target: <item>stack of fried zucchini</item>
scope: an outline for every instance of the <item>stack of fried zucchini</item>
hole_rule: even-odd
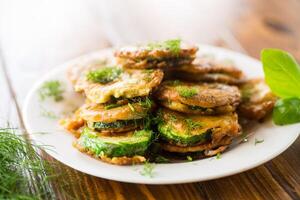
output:
[[[166,152],[184,154],[199,152],[206,156],[214,155],[225,150],[235,137],[239,135],[241,130],[236,112],[237,107],[242,112],[252,107],[256,105],[261,106],[261,102],[265,103],[265,99],[256,101],[254,105],[251,98],[247,96],[246,105],[240,104],[245,98],[239,90],[248,87],[245,83],[243,72],[232,66],[202,57],[196,58],[197,47],[184,44],[179,40],[170,40],[160,43],[153,43],[143,46],[122,48],[114,52],[114,57],[110,64],[104,63],[87,66],[73,81],[75,91],[83,93],[87,100],[75,113],[74,117],[63,120],[62,123],[66,129],[74,133],[78,138],[74,145],[78,149],[112,164],[124,164],[141,163],[146,161],[146,154],[155,134],[159,136],[155,142]],[[268,98],[269,104],[272,108],[273,98]],[[260,114],[259,118],[263,117],[269,110],[265,110],[265,114]],[[242,85],[238,87],[234,85]]]

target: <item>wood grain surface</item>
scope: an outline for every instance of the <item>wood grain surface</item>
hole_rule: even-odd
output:
[[[220,179],[202,182],[186,184],[168,185],[149,185],[124,183],[102,179],[81,173],[66,166],[56,161],[48,155],[44,154],[45,159],[53,161],[56,172],[62,176],[61,180],[52,183],[53,196],[48,199],[97,199],[110,200],[117,199],[156,200],[165,199],[176,200],[219,199],[300,199],[300,137],[292,146],[279,156],[272,160],[254,169],[235,175]],[[214,41],[214,44],[245,53],[257,58],[262,48],[271,47],[275,47],[287,50],[300,61],[300,0],[271,0],[267,1],[259,0],[238,0],[239,12],[234,21],[226,33],[221,33],[220,38]],[[6,120],[15,122],[15,125],[24,128],[21,113],[21,101],[22,95],[18,93],[21,83],[14,79],[13,71],[10,67],[10,63],[6,63],[6,48],[1,45],[0,82],[0,89],[1,93],[0,104],[0,118]],[[103,35],[102,47],[108,46],[110,42]]]

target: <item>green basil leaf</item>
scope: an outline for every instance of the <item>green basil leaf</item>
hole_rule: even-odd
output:
[[[300,99],[298,98],[292,97],[294,98],[280,99],[277,101],[273,110],[273,115],[272,117],[275,124],[280,125],[291,124],[295,123],[300,122]]]
[[[300,68],[293,56],[288,53],[281,50],[275,49],[264,49],[261,53],[261,58],[263,65],[264,72],[266,81],[269,86],[274,94],[282,98],[295,97],[300,97]]]

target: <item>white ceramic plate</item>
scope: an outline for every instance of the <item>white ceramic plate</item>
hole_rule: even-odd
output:
[[[162,184],[181,183],[201,181],[223,177],[242,172],[262,164],[274,158],[288,148],[295,140],[299,136],[300,124],[285,126],[275,126],[270,120],[258,125],[253,135],[249,137],[248,142],[233,146],[223,153],[220,159],[210,158],[190,162],[170,164],[155,164],[152,178],[140,174],[144,165],[136,166],[121,166],[111,165],[92,158],[80,152],[76,149],[72,147],[72,143],[75,139],[71,134],[63,130],[59,125],[57,119],[51,119],[42,115],[49,111],[59,114],[63,112],[68,112],[82,101],[79,95],[74,93],[66,76],[66,70],[69,66],[82,65],[98,60],[106,54],[111,54],[111,50],[104,50],[86,55],[58,67],[49,73],[36,84],[28,95],[26,101],[23,112],[25,125],[33,140],[38,143],[53,146],[46,152],[63,163],[79,171],[99,177],[126,182],[152,184]],[[214,56],[221,59],[230,59],[250,77],[263,77],[263,72],[260,62],[247,56],[234,52],[220,48],[204,45],[199,45],[199,54],[205,54]],[[66,88],[65,97],[64,101],[59,103],[49,100],[41,102],[37,93],[43,82],[48,80],[60,80]],[[264,142],[255,145],[255,139],[264,140]]]

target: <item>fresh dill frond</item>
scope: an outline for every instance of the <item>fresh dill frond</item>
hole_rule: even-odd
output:
[[[49,97],[53,98],[56,102],[63,100],[63,95],[64,89],[62,87],[61,83],[57,80],[51,80],[53,81],[48,81],[44,82],[42,86],[41,87],[38,92],[41,100],[43,101],[44,100]]]
[[[197,93],[197,89],[192,87],[182,86],[178,86],[177,85],[176,90],[179,94],[181,96],[185,98],[189,98],[195,96]]]
[[[60,117],[58,116],[53,112],[48,110],[47,110],[43,107],[41,105],[41,114],[40,112],[41,116],[51,119],[57,119]]]
[[[50,176],[53,176],[54,174],[47,161],[43,160],[37,152],[35,148],[39,149],[39,147],[34,145],[27,141],[21,136],[16,133],[17,130],[12,128],[0,128],[0,199],[42,199],[46,197],[51,197],[52,195],[49,189],[49,184]],[[32,178],[29,176],[39,177],[39,184],[35,184],[35,192],[30,191]]]
[[[122,71],[119,67],[115,66],[110,66],[112,67],[105,67],[92,71],[88,72],[86,76],[87,78],[87,80],[89,80],[93,82],[105,84],[114,80],[120,76],[122,72]]]
[[[109,104],[105,106],[104,109],[107,110],[121,106],[118,104]]]
[[[255,139],[255,145],[265,142],[264,141],[263,139],[261,140],[260,140],[256,138]]]
[[[187,160],[189,161],[193,161],[193,158],[191,156],[187,156]]]
[[[197,128],[202,127],[202,123],[193,121],[192,119],[188,118],[186,119],[185,120],[185,121],[189,130],[193,130]]]
[[[173,40],[168,40],[161,42],[156,42],[148,43],[147,45],[147,49],[150,50],[157,50],[155,49],[162,50],[168,50],[174,54],[174,55],[178,55],[180,51],[181,45],[181,40],[179,39],[171,39]]]
[[[221,159],[221,153],[219,152],[218,154],[217,152],[216,159]]]
[[[128,102],[128,105],[131,111],[134,112],[135,112],[135,108],[133,107],[131,103]]]
[[[150,178],[153,178],[154,177],[154,173],[153,171],[155,166],[154,164],[147,161],[146,161],[144,165],[143,166],[142,172],[141,170],[140,173],[142,176],[146,176]]]
[[[148,109],[152,107],[153,103],[153,102],[150,98],[146,97],[144,100],[140,100],[140,102],[139,102],[141,106],[145,107],[143,108],[148,108]]]

